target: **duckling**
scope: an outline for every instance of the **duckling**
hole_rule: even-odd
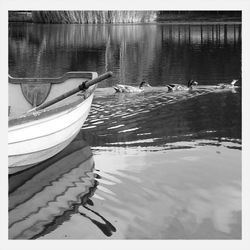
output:
[[[115,91],[119,93],[136,93],[144,91],[145,88],[150,87],[152,87],[147,82],[143,80],[139,85],[139,87],[136,87],[128,85],[123,85],[119,84],[114,87]]]
[[[186,85],[178,84],[169,84],[165,87],[167,87],[169,92],[178,91],[188,90],[192,90],[194,85],[198,85],[198,82],[197,82],[193,80],[189,80],[187,83],[187,87]]]
[[[234,85],[236,84],[235,83],[239,80],[233,79],[235,80],[231,80],[233,81],[229,84],[224,83],[220,83],[216,85],[216,88],[223,89],[231,89],[239,87]]]

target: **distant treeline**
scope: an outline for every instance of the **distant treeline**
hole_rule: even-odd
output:
[[[241,11],[159,11],[157,16],[157,20],[160,21],[173,21],[177,20],[190,21],[241,21]]]
[[[241,21],[241,11],[9,11],[9,22],[23,22],[46,23],[113,23],[142,23],[172,21]]]

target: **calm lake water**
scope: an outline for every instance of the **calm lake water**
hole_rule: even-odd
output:
[[[106,94],[105,89],[98,88],[89,116],[76,139],[64,150],[54,157],[28,170],[9,177],[9,238],[14,239],[241,239],[241,233],[241,90],[212,93],[200,91],[170,95],[160,91],[135,94]],[[209,85],[238,79],[241,86],[241,24],[178,25],[160,24],[134,25],[58,25],[16,24],[12,23],[9,27],[9,74],[16,77],[57,77],[68,71],[96,71],[100,74],[108,70],[113,71],[114,77],[99,84],[99,87],[110,87],[117,83],[136,85],[144,78],[153,86],[162,86],[168,83],[184,83],[190,79],[195,79],[201,85]]]

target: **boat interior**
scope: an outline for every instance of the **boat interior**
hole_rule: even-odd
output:
[[[93,79],[95,77],[95,73],[87,72],[69,72],[61,77],[57,78],[14,78],[9,75],[8,98],[8,114],[9,120],[15,119],[26,114],[29,110],[55,98],[77,87],[85,81]],[[76,101],[84,96],[86,98],[88,97],[90,92],[92,92],[94,87],[90,87],[89,89],[84,92],[79,92],[57,103],[50,106],[45,110],[50,110]]]

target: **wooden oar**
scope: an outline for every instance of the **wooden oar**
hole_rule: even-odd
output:
[[[81,84],[77,87],[55,98],[49,101],[44,103],[39,106],[32,109],[28,111],[28,113],[40,110],[52,105],[74,94],[80,91],[84,91],[88,89],[91,86],[95,84],[112,76],[114,74],[110,71],[109,71],[97,77],[92,80],[86,81]]]

